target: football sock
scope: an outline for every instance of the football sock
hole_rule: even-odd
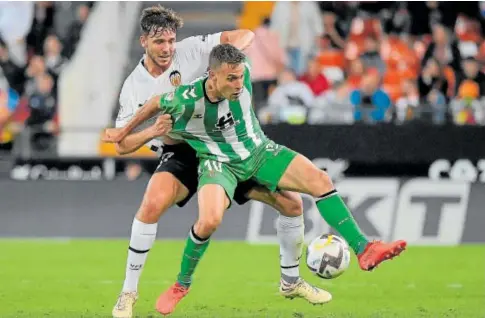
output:
[[[125,278],[123,286],[123,292],[130,292],[137,291],[138,284],[144,264],[145,264],[148,252],[153,245],[156,237],[157,227],[157,223],[149,224],[144,223],[135,218],[134,218],[132,226],[131,236],[127,261]]]
[[[339,232],[348,243],[349,245],[357,255],[363,252],[368,241],[355,221],[351,213],[348,209],[336,190],[333,190],[317,198],[316,199],[316,205],[321,215],[330,226]]]
[[[297,217],[287,217],[280,214],[277,221],[277,235],[280,246],[280,257],[281,277],[284,282],[291,284],[293,284],[297,282],[300,275],[299,272],[299,262],[302,254],[302,250],[304,239],[304,220],[302,215]]]
[[[181,269],[177,279],[177,282],[181,285],[188,288],[191,284],[192,276],[195,270],[195,269],[206,250],[208,246],[210,241],[210,237],[206,238],[202,238],[198,237],[194,231],[194,227],[192,227],[190,231],[187,239],[185,248],[183,254],[181,265]]]

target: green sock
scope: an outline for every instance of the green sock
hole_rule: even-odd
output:
[[[334,190],[316,199],[316,205],[321,215],[330,226],[339,232],[348,243],[349,245],[357,255],[364,251],[366,244],[367,246],[368,241],[356,222],[342,199],[338,194],[336,190]]]
[[[188,288],[191,284],[192,276],[195,270],[195,269],[206,250],[209,244],[209,238],[204,240],[197,237],[194,232],[193,227],[187,239],[185,248],[183,254],[181,265],[181,269],[177,279],[177,282],[181,285]]]

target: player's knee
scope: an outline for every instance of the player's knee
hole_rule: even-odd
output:
[[[165,195],[162,193],[158,194],[158,195],[144,199],[140,208],[137,214],[137,218],[141,221],[147,223],[152,223],[157,222],[161,216],[173,203],[173,198],[169,195]]]
[[[295,194],[291,196],[289,200],[282,206],[282,209],[281,214],[285,216],[291,217],[295,217],[300,216],[303,214],[303,202],[300,195],[295,193]]]
[[[319,170],[314,173],[312,173],[312,176],[310,182],[310,187],[309,191],[310,193],[313,197],[317,197],[330,191],[334,189],[334,186],[332,181],[328,174],[325,171]]]
[[[222,221],[222,215],[212,215],[199,219],[197,228],[198,228],[200,233],[196,233],[206,237],[209,236],[217,230]]]

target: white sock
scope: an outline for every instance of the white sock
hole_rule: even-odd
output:
[[[281,277],[283,281],[291,284],[296,283],[299,277],[299,262],[301,257],[304,240],[304,221],[303,216],[293,217],[287,217],[280,214],[277,221],[277,234],[280,245],[280,255]]]
[[[130,292],[137,291],[138,283],[149,251],[153,245],[156,237],[157,227],[158,223],[150,224],[144,223],[135,218],[134,218],[131,235],[126,268],[125,280],[123,286],[123,292]]]

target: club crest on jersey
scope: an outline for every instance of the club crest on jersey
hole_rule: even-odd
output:
[[[217,123],[215,125],[215,130],[213,131],[224,131],[231,128],[239,123],[239,120],[236,120],[235,122],[232,112],[228,112],[228,113],[218,119]]]
[[[177,70],[175,70],[171,72],[169,76],[170,83],[175,87],[177,87],[181,85],[181,73]]]

